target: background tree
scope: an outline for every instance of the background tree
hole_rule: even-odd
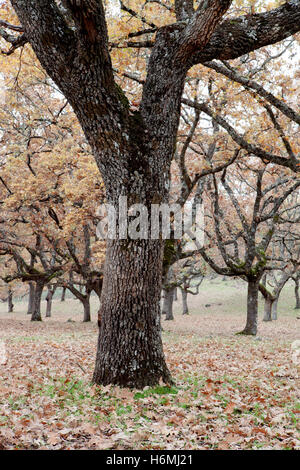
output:
[[[289,204],[285,204],[286,208],[286,212],[279,218],[280,227],[272,241],[271,245],[272,253],[271,255],[272,259],[278,266],[277,270],[266,273],[266,278],[264,283],[260,283],[259,288],[265,300],[264,317],[264,321],[277,320],[277,309],[279,297],[283,288],[288,281],[298,272],[300,264],[300,249],[299,226],[300,221],[298,216],[299,208],[298,197],[292,197],[300,194],[295,193],[291,195]]]
[[[176,288],[180,288],[182,296],[183,315],[188,314],[188,310],[187,297],[188,293],[196,296],[199,292],[199,288],[204,278],[205,270],[205,266],[199,255],[194,257],[190,256],[187,258],[180,259],[171,266],[165,279],[163,287],[163,303],[162,314],[165,314],[165,320],[173,320],[173,310],[174,292]]]
[[[277,175],[277,170],[261,164],[260,168],[255,158],[252,164],[237,163],[222,173],[221,177],[212,176],[212,181],[208,182],[208,194],[211,202],[207,204],[208,211],[206,217],[205,232],[207,240],[203,247],[199,247],[199,251],[205,260],[218,274],[230,276],[238,276],[248,281],[247,316],[247,323],[245,329],[240,333],[248,335],[257,335],[258,294],[261,278],[266,270],[273,270],[280,267],[270,252],[271,241],[282,219],[286,214],[285,202],[293,192],[297,193],[300,185],[300,180],[294,182],[293,177],[285,178]],[[235,189],[240,185],[239,192]]]
[[[33,307],[35,299],[34,284],[38,277],[35,238],[36,234],[43,243],[43,260],[60,259],[64,268],[56,272],[66,277],[68,271],[76,271],[84,283],[88,282],[90,291],[94,290],[100,295],[102,278],[101,267],[101,248],[97,248],[95,233],[97,220],[96,209],[103,198],[102,187],[94,161],[90,158],[82,135],[76,131],[77,122],[66,108],[65,104],[53,96],[51,87],[47,81],[42,80],[39,67],[33,75],[29,56],[29,63],[20,75],[17,89],[7,89],[5,103],[2,109],[2,167],[0,171],[0,191],[2,207],[1,232],[1,244],[4,250],[9,247],[14,259],[23,262],[11,269],[7,279],[21,279],[29,281],[29,300],[28,311],[32,316],[32,320],[41,319],[40,313],[35,314]],[[48,293],[47,315],[50,314],[51,300],[55,286],[51,282]],[[79,152],[83,157],[78,165],[70,160],[72,152]],[[48,277],[41,272],[41,276],[46,286]],[[84,305],[85,311],[89,310],[89,304],[85,300]],[[36,306],[40,311],[40,300],[36,300]],[[5,77],[9,83],[11,74],[7,73]],[[95,270],[95,259],[101,271]],[[94,192],[89,192],[91,184],[94,184]],[[24,173],[28,177],[21,182]]]

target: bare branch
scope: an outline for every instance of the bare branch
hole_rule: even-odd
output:
[[[231,80],[241,84],[244,88],[248,90],[252,90],[262,97],[266,99],[269,103],[273,105],[278,109],[290,119],[300,125],[300,114],[295,111],[287,105],[284,101],[277,98],[271,93],[267,91],[259,84],[253,80],[243,76],[239,75],[235,69],[226,63],[226,67],[214,61],[212,62],[208,62],[204,65],[213,69],[217,72],[231,79]]]
[[[231,137],[240,147],[244,149],[250,154],[255,155],[265,161],[273,163],[290,168],[295,172],[300,172],[300,168],[299,161],[294,161],[289,158],[285,158],[268,152],[254,144],[248,142],[244,139],[242,135],[237,132],[227,121],[218,114],[212,110],[209,106],[203,103],[196,103],[191,100],[183,98],[181,102],[191,107],[195,107],[208,115],[218,123],[222,127],[226,130]]]

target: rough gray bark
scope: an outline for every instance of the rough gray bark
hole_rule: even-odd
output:
[[[107,384],[112,383],[140,388],[144,385],[146,373],[148,385],[155,385],[161,376],[170,383],[171,377],[165,363],[161,339],[160,310],[160,276],[162,265],[162,257],[161,242],[157,240],[130,241],[130,246],[126,246],[126,241],[109,242],[105,269],[110,272],[110,276],[104,276],[100,321],[97,358],[93,382]]]
[[[264,13],[252,15],[248,15],[233,19],[230,18],[222,22],[215,30],[208,44],[201,52],[197,53],[193,56],[193,63],[204,63],[214,59],[223,60],[228,60],[236,58],[267,45],[274,44],[298,32],[300,27],[300,4],[299,0],[294,0],[285,3],[278,8]]]
[[[162,27],[157,32],[150,58],[139,112],[131,112],[122,91],[115,84],[109,51],[107,30],[102,2],[98,0],[65,0],[64,4],[73,22],[73,30],[68,25],[55,0],[11,0],[21,22],[26,37],[44,68],[68,100],[75,112],[93,152],[105,184],[108,203],[116,205],[120,195],[127,195],[129,204],[142,203],[149,209],[151,203],[167,202],[168,196],[170,163],[174,154],[183,88],[188,69],[195,64],[216,58],[228,59],[242,55],[260,47],[282,40],[300,29],[295,23],[299,18],[299,0],[295,0],[271,12],[229,20],[218,26],[231,1],[207,0],[194,12],[191,2],[176,1],[177,23]],[[93,380],[99,384],[115,383],[122,386],[141,387],[157,384],[161,378],[168,383],[172,381],[166,365],[162,348],[159,305],[160,300],[163,244],[158,240],[117,240],[108,242],[100,314],[98,349]]]

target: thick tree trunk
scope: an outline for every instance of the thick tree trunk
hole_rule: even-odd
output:
[[[64,302],[65,301],[66,287],[63,287],[62,289],[61,298],[61,302]]]
[[[258,306],[258,299],[259,285],[259,281],[255,280],[248,280],[247,308],[247,320],[246,325],[244,329],[240,334],[249,335],[257,335],[257,328]]]
[[[35,293],[35,289],[34,284],[31,280],[29,283],[29,289],[28,306],[27,313],[28,315],[32,315],[33,309],[34,299]]]
[[[8,294],[8,313],[12,313],[13,311],[14,306],[13,301],[13,294],[11,289],[9,289]]]
[[[269,297],[266,297],[265,299],[264,310],[264,314],[263,321],[272,321],[272,312],[273,304],[274,300]]]
[[[188,292],[184,289],[181,290],[182,294],[182,299],[183,311],[183,315],[188,315],[189,313],[187,301],[187,298]]]
[[[165,362],[161,338],[160,306],[162,260],[162,242],[158,240],[108,240],[107,245],[105,272],[99,317],[99,332],[98,347],[93,382],[99,384],[115,384],[126,387],[142,388],[147,385],[152,386],[157,384],[161,378],[167,383],[171,383],[171,377]]]
[[[295,285],[295,294],[296,304],[295,309],[300,309],[300,303],[299,286],[299,279],[294,279]]]
[[[38,281],[39,282],[36,282],[34,295],[33,308],[31,319],[31,321],[42,321],[41,312],[41,304],[42,294],[44,286],[44,283],[42,283]]]

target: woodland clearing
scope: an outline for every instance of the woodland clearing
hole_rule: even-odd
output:
[[[245,321],[246,284],[237,280],[223,281],[219,278],[212,281],[204,280],[198,296],[189,296],[190,316],[181,316],[181,296],[175,304],[175,321],[162,321],[165,354],[176,384],[172,387],[159,386],[140,390],[129,390],[111,386],[103,387],[90,384],[94,363],[94,354],[97,338],[96,312],[97,308],[96,298],[92,296],[92,323],[83,323],[80,303],[74,299],[67,299],[63,304],[56,298],[53,303],[52,317],[41,322],[30,322],[30,316],[26,316],[26,303],[15,302],[15,314],[5,313],[5,304],[0,304],[0,338],[7,349],[7,362],[0,365],[0,449],[209,449],[300,449],[297,437],[297,418],[299,414],[299,357],[292,348],[299,335],[299,316],[294,308],[292,285],[288,284],[283,290],[279,304],[279,320],[271,322],[262,322],[262,311],[260,316],[258,337],[237,336]]]

